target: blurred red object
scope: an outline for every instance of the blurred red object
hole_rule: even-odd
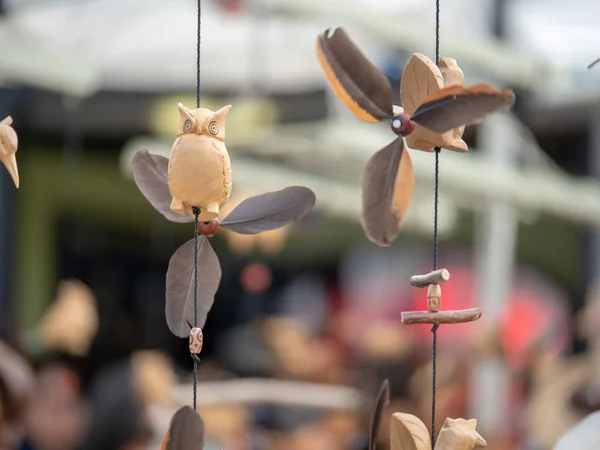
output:
[[[558,356],[564,349],[568,342],[569,329],[568,322],[567,300],[556,287],[544,280],[526,272],[517,277],[513,291],[500,314],[496,337],[500,343],[508,365],[515,371],[521,370],[527,366],[538,350],[544,349],[553,352]],[[472,308],[481,305],[475,298],[474,272],[467,266],[460,267],[447,267],[451,274],[451,279],[442,285],[442,297],[441,310],[452,310]],[[441,325],[438,331],[438,347],[452,347],[457,350],[468,349],[467,340],[478,324],[466,323],[465,324]],[[415,340],[422,345],[431,345],[431,325],[411,325]],[[414,288],[411,310],[427,310],[426,289]]]
[[[217,4],[220,9],[228,13],[236,13],[241,11],[245,5],[245,2],[242,0],[217,0]]]

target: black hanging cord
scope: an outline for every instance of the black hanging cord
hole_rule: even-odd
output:
[[[435,437],[436,425],[435,421],[436,415],[436,390],[437,374],[436,370],[437,336],[437,331],[440,324],[434,324],[431,330],[433,335],[432,350],[432,406],[431,429],[431,439],[432,449],[435,445]],[[433,238],[434,242],[433,255],[433,270],[437,270],[438,244],[438,208],[439,186],[439,156],[441,149],[440,147],[435,147],[435,164],[434,187],[434,234]],[[440,0],[436,0],[436,23],[435,27],[436,39],[436,65],[439,65],[439,27],[440,5]]]
[[[194,226],[194,298],[194,327],[198,327],[198,240],[199,236],[198,229],[199,216],[200,212],[199,208],[193,207],[192,209],[195,217]],[[197,384],[198,362],[198,358],[192,355],[193,359],[193,407],[196,411],[197,401]]]
[[[201,73],[200,75],[201,53],[201,0],[198,0],[197,7],[197,62],[196,66],[197,72],[197,76],[196,80],[197,84],[196,89],[196,98],[197,108],[201,107],[200,106],[200,79]]]

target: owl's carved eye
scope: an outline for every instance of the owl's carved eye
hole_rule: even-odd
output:
[[[192,121],[190,120],[186,120],[184,123],[183,127],[183,131],[187,133],[187,132],[191,131],[192,127]]]
[[[218,125],[216,121],[211,121],[208,125],[208,130],[211,134],[216,136],[218,134],[219,128],[218,130]]]

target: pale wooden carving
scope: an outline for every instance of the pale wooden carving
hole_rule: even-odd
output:
[[[434,62],[421,53],[414,53],[403,70],[401,85],[401,102],[405,111],[411,116],[427,96],[444,87],[455,85],[463,85],[464,75],[454,59],[444,57],[440,59],[440,68],[436,66]],[[437,147],[459,152],[467,152],[468,148],[462,137],[465,127],[463,126],[448,131],[444,133],[436,133],[417,124],[415,130],[405,138],[408,146],[413,149],[431,152]]]
[[[439,269],[424,275],[415,275],[410,278],[410,284],[415,287],[423,288],[434,284],[440,284],[449,280],[451,275],[447,269]]]
[[[77,280],[62,280],[58,286],[57,297],[38,324],[36,330],[43,347],[48,350],[62,351],[74,356],[82,357],[87,355],[98,330],[99,324],[98,312],[96,306],[96,299],[92,290],[85,284]]]
[[[431,439],[427,428],[420,419],[413,415],[401,413],[396,413],[392,416],[391,423],[391,434],[390,438],[391,446],[391,450],[431,450]],[[442,426],[435,445],[434,450],[471,450],[477,447],[486,447],[487,444],[485,440],[476,430],[477,419],[466,420],[461,418],[457,419],[447,418]]]
[[[421,324],[425,323],[432,324],[454,324],[474,321],[479,319],[482,315],[482,311],[479,307],[462,310],[450,311],[428,312],[423,311],[407,312],[402,312],[402,322],[406,324]]]
[[[482,313],[481,308],[474,308],[462,310],[444,311],[440,311],[442,294],[440,283],[447,282],[450,278],[450,272],[446,269],[439,269],[424,275],[416,275],[411,277],[410,281],[411,285],[421,288],[427,287],[428,311],[401,312],[402,323],[409,324],[449,324],[469,322],[477,320],[481,317]]]
[[[215,112],[205,108],[190,110],[179,103],[180,119],[176,140],[171,148],[168,171],[169,188],[173,198],[170,209],[180,215],[193,214],[192,207],[198,207],[200,211],[199,220],[205,222],[219,217],[220,210],[230,196],[232,184],[231,163],[225,144],[225,129],[226,119],[231,109],[231,105],[227,105]]]
[[[12,117],[9,116],[0,121],[0,159],[7,169],[17,188],[19,187],[19,174],[16,159],[16,154],[18,147],[18,137],[15,131],[11,126],[13,122]]]

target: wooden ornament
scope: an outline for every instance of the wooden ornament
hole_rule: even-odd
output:
[[[215,112],[205,108],[190,110],[180,103],[179,107],[180,119],[176,139],[171,149],[168,171],[169,188],[173,198],[170,207],[172,211],[180,215],[193,214],[192,207],[200,208],[199,220],[204,222],[219,217],[220,208],[227,200],[231,193],[232,180],[230,159],[225,144],[225,129],[226,119],[232,107],[228,105]]]
[[[189,240],[176,251],[169,263],[166,280],[166,298],[165,313],[170,332],[183,339],[189,335],[188,324],[194,322],[194,292],[197,292],[198,327],[202,327],[211,308],[222,276],[219,261],[208,240],[221,227],[232,232],[248,235],[278,229],[304,216],[314,207],[316,200],[314,192],[306,187],[296,186],[247,198],[234,208],[225,217],[220,218],[222,208],[229,198],[232,184],[230,160],[225,145],[225,121],[232,105],[226,106],[215,112],[204,108],[190,110],[179,103],[180,120],[176,139],[171,150],[169,159],[141,150],[135,154],[132,163],[132,175],[140,191],[153,207],[169,221],[180,223],[194,222],[194,207],[199,209],[197,230],[199,234],[197,260],[194,262],[195,240]],[[198,286],[195,290],[195,262],[198,266]]]
[[[19,188],[19,173],[16,158],[16,154],[18,147],[18,137],[12,126],[13,121],[11,116],[8,116],[1,121],[0,122],[0,159],[8,171],[16,187]]]
[[[196,354],[196,355],[200,354],[202,349],[203,343],[203,334],[201,328],[191,328],[189,335],[189,349],[191,354]]]
[[[481,317],[482,313],[481,308],[474,308],[462,310],[446,311],[439,311],[441,306],[442,290],[440,284],[450,279],[450,272],[446,269],[439,269],[423,275],[418,275],[412,276],[410,281],[411,285],[421,288],[427,287],[428,312],[423,311],[401,312],[402,323],[408,324],[449,324],[469,322],[477,320]]]
[[[462,152],[467,151],[467,146],[461,138],[465,127],[481,121],[490,114],[510,109],[514,102],[514,92],[507,90],[501,91],[489,85],[478,85],[467,88],[462,86],[464,77],[455,60],[443,57],[439,68],[423,55],[416,53],[409,61],[403,73],[401,95],[404,108],[393,105],[393,91],[385,75],[370,62],[354,44],[342,28],[327,30],[318,36],[316,50],[318,60],[328,81],[336,95],[358,119],[368,122],[390,121],[391,128],[397,139],[374,154],[367,164],[362,177],[362,204],[361,223],[367,237],[376,245],[388,247],[397,236],[408,209],[414,186],[414,175],[412,163],[404,142],[406,137],[408,146],[427,151],[440,147]]]
[[[391,424],[391,450],[431,450],[431,439],[427,428],[421,420],[412,414],[396,413],[392,415]],[[471,450],[477,447],[486,447],[487,443],[479,434],[476,430],[477,419],[466,420],[461,418],[457,419],[447,418],[444,423],[441,429],[435,444],[434,450]]]
[[[203,449],[204,443],[204,423],[201,417],[194,409],[189,406],[184,406],[177,411],[171,419],[168,430],[165,435],[161,443],[160,450],[199,450]]]
[[[439,90],[444,87],[453,86],[462,86],[464,81],[464,75],[454,59],[444,57],[440,58],[440,67],[436,66],[431,60],[421,53],[414,53],[403,70],[401,85],[401,100],[405,111],[412,115],[428,95]],[[415,131],[406,137],[406,141],[409,148],[431,152],[437,147],[459,152],[468,152],[468,147],[462,139],[465,127],[464,125],[442,133],[437,133],[417,124]]]

